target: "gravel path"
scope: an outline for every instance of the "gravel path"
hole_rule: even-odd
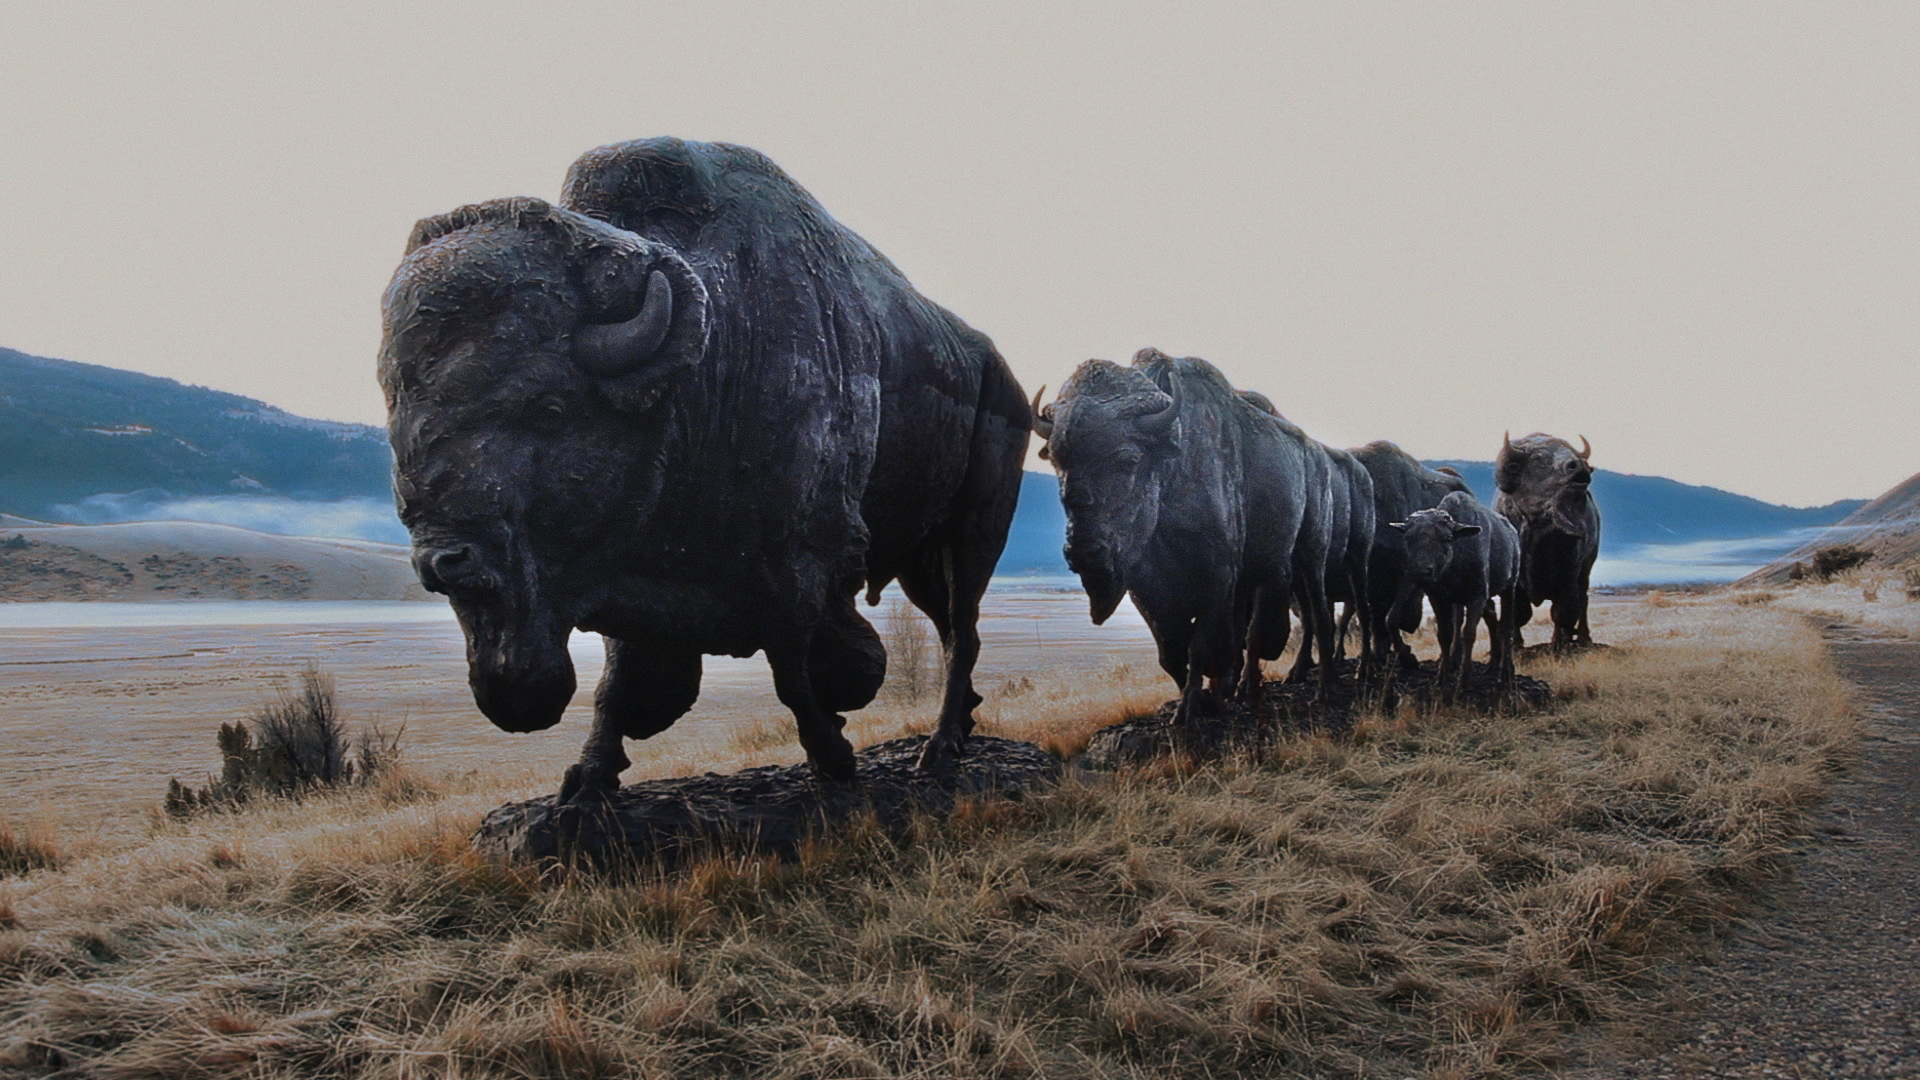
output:
[[[1694,1033],[1655,1058],[1583,1067],[1564,1076],[1586,1080],[1615,1077],[1920,1077],[1920,643],[1844,626],[1829,626],[1827,632],[1839,670],[1859,686],[1867,730],[1859,764],[1838,781],[1831,797],[1812,817],[1809,841],[1797,853],[1799,877],[1777,908],[1738,930],[1718,963],[1697,972],[1691,994],[1697,1007]]]

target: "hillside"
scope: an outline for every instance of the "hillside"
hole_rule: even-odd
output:
[[[330,600],[408,600],[429,598],[414,576],[407,548],[366,542],[275,536],[222,525],[192,522],[153,522],[87,526],[44,525],[0,514],[0,601]]]
[[[1873,552],[1876,562],[1890,566],[1897,566],[1920,558],[1920,474],[1916,474],[1855,511],[1811,540],[1743,579],[1745,583],[1784,583],[1794,562],[1810,559],[1818,549],[1842,543],[1854,544]]]
[[[0,511],[43,520],[95,525],[148,520],[215,522],[268,533],[406,543],[407,536],[392,511],[389,448],[379,427],[300,418],[253,399],[111,368],[42,358],[0,348]],[[1619,570],[1630,580],[1692,580],[1700,554],[1678,546],[1736,540],[1741,551],[1719,556],[1733,576],[1794,546],[1808,531],[1831,525],[1863,505],[1857,499],[1807,509],[1778,506],[1722,490],[1600,470],[1593,488],[1605,520],[1602,559],[1634,559],[1634,568]],[[1051,473],[1025,473],[1018,511],[998,570],[1003,576],[1064,575],[1064,516]],[[1465,477],[1482,499],[1492,498],[1491,464],[1450,460]]]
[[[371,426],[305,419],[249,398],[112,368],[37,357],[0,347],[0,511],[53,520],[79,520],[81,503],[107,493],[141,496],[121,505],[124,512],[188,497],[247,495],[306,500],[374,499],[390,502],[390,455],[383,430]]]

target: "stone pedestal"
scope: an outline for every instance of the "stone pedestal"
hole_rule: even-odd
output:
[[[917,736],[877,744],[858,752],[856,781],[845,784],[821,783],[807,764],[759,767],[735,773],[655,780],[624,786],[608,802],[560,806],[556,794],[501,806],[488,814],[471,840],[476,851],[503,861],[548,861],[606,867],[673,863],[694,852],[719,846],[791,857],[810,834],[830,836],[837,824],[871,812],[884,827],[902,830],[915,812],[945,814],[961,796],[982,795],[1016,798],[1023,792],[1053,786],[1060,776],[1060,763],[1033,744],[983,736],[969,736],[958,771],[947,777],[925,774],[914,766],[927,737]]]

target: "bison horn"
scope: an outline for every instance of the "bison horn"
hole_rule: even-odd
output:
[[[1154,411],[1138,415],[1134,420],[1134,424],[1141,432],[1150,436],[1164,436],[1169,432],[1180,411],[1181,397],[1178,373],[1170,373],[1170,400],[1167,405]]]
[[[1032,401],[1032,429],[1044,440],[1050,440],[1053,433],[1054,425],[1050,415],[1042,409],[1041,401],[1045,388],[1044,383],[1035,394]]]
[[[615,376],[627,373],[659,350],[667,337],[673,320],[673,291],[671,283],[661,271],[655,270],[648,276],[644,304],[635,317],[624,322],[583,326],[576,330],[573,339],[573,356],[588,372],[599,376]]]
[[[1582,441],[1583,447],[1578,456],[1584,461],[1588,461],[1591,456],[1591,447],[1584,435],[1579,436]]]

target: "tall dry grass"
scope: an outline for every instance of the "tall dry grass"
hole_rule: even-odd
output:
[[[542,878],[474,860],[464,837],[503,791],[483,786],[397,806],[363,792],[181,825],[143,845],[0,885],[0,1070],[129,1076],[368,1077],[694,1076],[815,1077],[1507,1076],[1553,1063],[1580,1025],[1642,1026],[1669,1001],[1673,961],[1701,953],[1759,886],[1782,873],[1781,852],[1856,734],[1846,691],[1802,620],[1760,607],[1686,599],[1595,613],[1616,649],[1546,666],[1560,700],[1529,716],[1404,715],[1365,722],[1352,743],[1295,738],[1262,757],[1202,768],[1176,761],[1014,804],[974,804],[896,844],[878,827],[853,827],[789,864],[719,855],[677,875],[617,881]],[[1124,696],[1036,685],[991,699],[987,719],[1000,733],[1074,739],[1078,710],[1130,708]]]

